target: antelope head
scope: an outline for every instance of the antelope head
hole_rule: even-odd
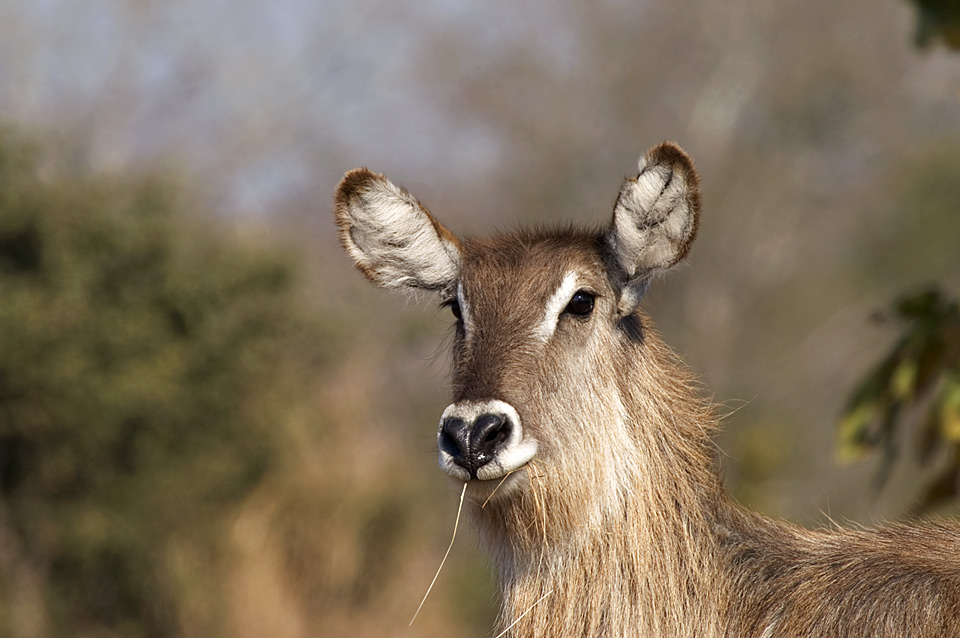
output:
[[[460,240],[441,225],[418,200],[383,176],[361,168],[347,173],[336,190],[335,212],[342,243],[361,271],[380,287],[434,292],[457,320],[453,349],[453,402],[441,413],[437,433],[440,469],[483,499],[494,494],[501,507],[530,494],[531,483],[541,474],[568,500],[589,499],[601,484],[607,500],[615,499],[644,463],[642,445],[656,445],[655,432],[647,442],[637,424],[649,420],[651,411],[665,411],[653,401],[651,387],[668,383],[659,376],[661,352],[651,345],[639,304],[653,277],[675,265],[687,252],[697,231],[699,204],[698,176],[689,157],[677,146],[665,142],[649,150],[639,163],[638,176],[624,180],[608,227],[598,230],[526,231],[483,239]]]

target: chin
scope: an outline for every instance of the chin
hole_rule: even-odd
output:
[[[467,482],[466,498],[481,507],[494,503],[501,504],[524,490],[529,486],[528,467],[525,465],[500,478],[485,480],[471,480]]]

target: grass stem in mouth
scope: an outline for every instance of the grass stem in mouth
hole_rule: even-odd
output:
[[[456,518],[452,536],[450,543],[436,573],[427,590],[422,600],[408,626],[412,626],[420,612],[435,583],[452,548],[456,535],[463,504],[465,493],[468,485],[465,481],[461,494]]]

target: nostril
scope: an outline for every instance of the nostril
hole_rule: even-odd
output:
[[[509,438],[511,429],[508,421],[504,415],[494,414],[485,414],[478,418],[474,426],[472,438],[475,454],[486,457],[492,456],[498,447]]]
[[[506,439],[508,433],[506,427],[500,427],[492,430],[486,434],[483,443],[486,444],[494,444]]]
[[[452,417],[444,420],[439,438],[439,445],[442,450],[455,458],[461,458],[469,449],[469,431],[462,419],[456,417]]]
[[[439,437],[438,442],[440,450],[450,455],[455,457],[460,455],[460,450],[454,438],[446,431],[442,431]]]

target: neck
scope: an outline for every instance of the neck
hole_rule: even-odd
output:
[[[682,635],[692,627],[712,625],[718,611],[689,593],[710,591],[720,570],[713,545],[713,531],[718,512],[707,494],[698,494],[691,503],[689,486],[645,485],[638,480],[635,492],[626,499],[620,512],[596,514],[594,523],[571,524],[562,517],[563,505],[542,496],[530,496],[536,501],[523,504],[533,510],[524,515],[514,512],[508,514],[508,526],[492,529],[493,524],[502,525],[504,512],[491,511],[478,520],[493,551],[499,578],[503,605],[501,627],[505,627],[516,621],[511,636],[615,636],[619,630],[644,635]],[[675,497],[680,492],[688,492],[681,500]]]
[[[627,412],[635,443],[628,458],[607,459],[591,468],[592,475],[564,471],[562,459],[553,465],[531,463],[527,473],[528,488],[474,511],[475,521],[497,565],[503,605],[501,627],[512,625],[510,636],[618,635],[626,631],[633,635],[710,635],[705,628],[717,625],[718,608],[714,601],[699,599],[692,592],[711,592],[720,572],[714,529],[729,505],[709,451],[709,438],[714,420],[704,402],[689,396],[666,402],[663,397]],[[674,393],[691,385],[673,375],[653,381]],[[681,412],[673,408],[680,402],[697,410]]]

